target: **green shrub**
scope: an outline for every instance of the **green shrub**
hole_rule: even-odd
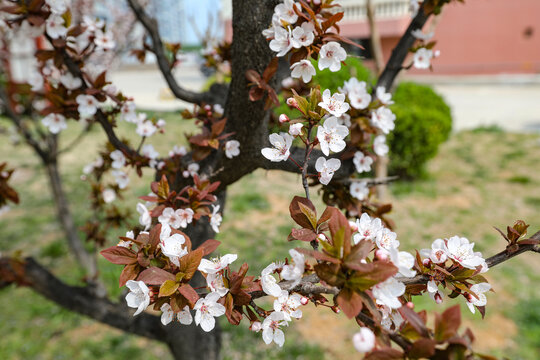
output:
[[[313,64],[317,70],[317,74],[312,79],[314,85],[320,85],[321,90],[329,89],[333,92],[337,91],[339,87],[343,86],[343,83],[352,77],[356,77],[359,81],[365,81],[368,85],[373,86],[376,79],[371,71],[363,65],[363,64],[359,59],[350,57],[345,60],[346,66],[342,66],[340,71],[336,72],[332,72],[328,69],[322,70],[323,71],[318,70],[317,63],[313,61]]]
[[[425,175],[425,166],[427,161],[436,155],[440,144],[448,139],[452,126],[452,119],[450,109],[441,96],[435,93],[431,87],[408,82],[403,82],[397,88],[393,97],[395,104],[390,107],[396,116],[395,129],[388,135],[388,142],[390,149],[390,161],[389,172],[403,178],[410,179],[421,177]]]

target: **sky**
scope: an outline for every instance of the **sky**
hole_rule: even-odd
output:
[[[209,20],[208,14],[212,14],[214,20],[213,25],[213,34],[219,33],[217,23],[220,7],[221,9],[221,0],[183,0],[187,17],[194,19],[200,32],[204,32],[208,27],[209,23],[208,18]],[[186,30],[185,43],[188,44],[193,44],[200,43],[189,21],[185,29]]]

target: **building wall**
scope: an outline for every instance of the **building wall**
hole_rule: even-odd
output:
[[[445,6],[443,12],[435,21],[431,21],[424,28],[425,33],[430,31],[430,27],[434,27],[435,33],[433,40],[437,41],[436,49],[440,50],[441,56],[433,60],[433,74],[487,74],[510,73],[540,73],[540,0],[465,0],[464,4],[455,2]],[[406,14],[399,15],[393,12],[378,17],[379,32],[381,36],[384,57],[388,59],[393,49],[410,22],[410,16]],[[343,36],[360,39],[369,37],[369,28],[364,16],[360,15],[356,17],[346,15],[345,20],[340,24]],[[230,18],[225,15],[225,39],[232,40],[232,28]],[[362,5],[364,0],[348,0],[343,3],[346,10],[348,6]],[[377,0],[377,3],[399,3],[404,0]],[[429,74],[432,72],[411,69],[411,73]]]

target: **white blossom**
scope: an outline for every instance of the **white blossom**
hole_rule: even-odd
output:
[[[411,11],[411,17],[415,18],[420,8],[420,4],[419,0],[410,0],[409,10]]]
[[[169,303],[165,303],[161,306],[160,310],[162,311],[161,319],[161,323],[164,325],[168,325],[173,320],[175,315]]]
[[[185,325],[189,325],[193,322],[193,318],[190,311],[189,306],[186,305],[182,311],[180,311],[177,315],[177,319],[181,324]]]
[[[67,1],[65,0],[45,0],[46,3],[49,7],[52,13],[59,15],[61,15],[66,12],[67,8]]]
[[[159,245],[161,249],[163,254],[169,258],[174,265],[180,266],[179,259],[189,253],[183,245],[185,244],[185,237],[180,234],[175,234],[171,235],[171,227],[166,224],[162,224],[160,235],[160,241]]]
[[[225,143],[225,154],[227,158],[231,159],[236,156],[240,155],[240,142],[236,140],[230,140]]]
[[[352,78],[344,82],[343,87],[339,88],[339,90],[347,95],[349,99],[351,106],[357,109],[363,109],[367,108],[371,101],[371,95],[367,91],[367,83],[363,81],[359,82],[357,78]]]
[[[226,287],[224,282],[223,279],[223,275],[219,273],[214,273],[212,274],[208,274],[206,278],[207,284],[207,285],[213,293],[214,292],[218,293],[221,297],[225,296],[228,292],[229,288]]]
[[[271,50],[277,53],[276,56],[281,57],[287,54],[291,50],[293,46],[292,41],[292,35],[291,31],[281,27],[274,29],[274,39],[270,41],[269,45]]]
[[[387,250],[389,253],[391,261],[398,269],[398,274],[399,274],[405,277],[412,277],[416,275],[416,271],[412,269],[415,263],[415,257],[411,254],[407,252],[403,251],[398,251],[397,247],[394,247]]]
[[[402,305],[398,298],[405,293],[405,285],[392,277],[383,282],[378,284],[374,286],[372,292],[377,304],[385,305],[393,309],[399,309]]]
[[[116,193],[113,189],[107,188],[102,191],[102,196],[105,203],[109,203],[113,202],[116,198]]]
[[[371,117],[371,125],[380,129],[384,134],[388,134],[392,130],[395,128],[394,122],[396,118],[390,109],[383,106],[372,112]]]
[[[413,64],[415,68],[420,69],[428,69],[431,65],[431,60],[433,56],[433,51],[429,49],[425,48],[420,48],[414,53],[413,60]]]
[[[66,73],[60,76],[60,82],[69,90],[75,90],[81,87],[82,83],[81,79],[72,75],[71,72],[66,72]]]
[[[227,254],[220,257],[213,258],[210,260],[206,259],[202,259],[198,267],[198,271],[204,272],[208,274],[215,274],[226,268],[229,265],[234,262],[238,258],[237,254]]]
[[[127,101],[122,104],[121,109],[120,115],[122,120],[133,123],[137,123],[138,121],[138,117],[136,111],[136,106],[134,102],[132,101]]]
[[[281,294],[278,298],[274,300],[273,306],[275,311],[282,313],[285,321],[291,321],[292,318],[299,319],[302,317],[302,311],[297,308],[301,306],[300,298],[301,300],[301,296],[297,294],[290,295],[287,291],[283,290]]]
[[[353,239],[355,244],[357,244],[363,240],[367,240],[375,242],[375,239],[380,231],[384,228],[380,219],[378,218],[371,218],[367,213],[363,213],[360,219],[356,219],[356,224],[358,229],[358,233],[354,235]]]
[[[314,40],[314,25],[310,22],[305,22],[300,26],[294,28],[292,32],[292,44],[294,48],[306,47],[312,44]]]
[[[341,68],[341,62],[345,60],[347,56],[346,52],[338,42],[331,41],[321,47],[319,54],[318,66],[320,71],[321,70],[328,68],[333,72],[338,72]]]
[[[349,133],[348,127],[338,124],[338,119],[333,116],[325,120],[324,124],[318,127],[317,132],[317,137],[320,143],[321,149],[323,153],[328,157],[330,150],[334,152],[339,152],[343,150],[346,146],[344,139]]]
[[[392,95],[390,92],[386,93],[386,88],[383,86],[379,86],[376,90],[376,96],[382,104],[387,105],[391,105],[395,103],[392,100]]]
[[[183,146],[179,146],[175,145],[171,151],[169,153],[169,157],[180,156],[185,156],[187,153],[187,149]]]
[[[392,248],[398,248],[400,244],[400,242],[396,239],[398,235],[387,228],[383,228],[382,230],[378,232],[375,238],[376,245],[380,248],[383,249],[389,250]]]
[[[432,249],[422,249],[420,252],[421,255],[430,259],[433,263],[438,264],[445,263],[448,257],[446,250],[446,245],[443,239],[436,239],[432,244]]]
[[[147,308],[150,302],[149,289],[143,281],[127,280],[126,285],[130,291],[126,296],[126,301],[128,306],[137,309],[133,316],[136,316]]]
[[[136,209],[139,214],[140,214],[139,221],[140,225],[144,226],[147,231],[151,225],[152,219],[148,210],[144,204],[140,203],[138,203]]]
[[[200,298],[196,303],[194,307],[194,311],[196,309],[195,320],[196,325],[200,325],[202,329],[206,332],[211,331],[215,326],[215,317],[218,317],[224,315],[226,311],[225,307],[216,301],[221,297],[216,292],[211,292],[204,298]]]
[[[284,0],[284,2],[275,6],[274,11],[278,18],[290,24],[294,24],[298,20],[298,16],[294,9],[301,10],[299,4],[292,0]]]
[[[83,173],[87,175],[91,173],[96,168],[97,168],[101,167],[104,163],[103,159],[102,157],[98,155],[98,157],[92,163],[85,165],[85,167],[83,169]]]
[[[94,42],[97,48],[97,50],[110,50],[114,49],[115,45],[116,45],[111,32],[109,31],[104,32],[100,30],[97,30],[95,34]]]
[[[427,284],[427,290],[430,297],[433,300],[438,304],[442,303],[443,301],[443,293],[439,290],[437,285],[435,281],[434,280],[430,280]]]
[[[389,147],[386,143],[386,136],[382,135],[378,135],[380,136],[375,137],[373,145],[374,149],[374,152],[379,156],[383,156],[387,155],[389,151]]]
[[[354,334],[352,340],[354,346],[357,351],[361,353],[365,353],[369,352],[373,350],[375,346],[375,336],[372,330],[366,327],[361,327],[359,332]]]
[[[274,342],[280,347],[282,347],[284,343],[285,339],[283,331],[279,328],[282,326],[286,326],[288,325],[286,321],[282,312],[273,312],[263,321],[262,326],[263,331],[262,332],[263,341],[267,344]]]
[[[44,126],[46,126],[51,133],[56,134],[67,128],[67,124],[66,123],[65,118],[62,114],[50,113],[50,114],[44,117],[41,121]]]
[[[327,160],[323,157],[319,157],[316,162],[315,166],[316,170],[320,173],[319,182],[322,184],[327,185],[331,180],[335,172],[339,169],[341,165],[341,160],[334,158]]]
[[[289,128],[289,134],[292,136],[300,136],[302,133],[303,124],[301,123],[294,123],[296,124],[291,124]]]
[[[290,154],[289,150],[292,144],[293,138],[292,136],[286,133],[282,133],[278,134],[277,133],[273,133],[269,135],[269,140],[273,148],[263,148],[261,151],[262,155],[269,160],[275,162],[283,161],[287,160]]]
[[[420,28],[412,31],[411,30],[411,35],[412,35],[417,39],[425,41],[428,41],[433,37],[434,33],[435,32],[431,32],[424,34]]]
[[[112,168],[119,169],[125,166],[126,160],[126,159],[122,151],[118,150],[114,150],[116,151],[111,152],[109,156],[111,160],[113,160],[111,164]]]
[[[282,270],[281,275],[283,279],[292,281],[296,284],[299,283],[304,273],[305,266],[305,262],[304,255],[300,253],[294,249],[290,249],[289,254],[291,255],[291,259],[288,265],[284,265]]]
[[[468,307],[473,314],[475,313],[475,306],[479,307],[487,305],[487,298],[484,293],[489,291],[491,289],[491,285],[488,283],[478,283],[480,284],[475,284],[470,287],[471,294],[468,294],[467,303],[466,303]],[[475,293],[476,297],[473,295]]]
[[[345,102],[345,95],[340,93],[336,93],[332,95],[329,89],[326,89],[321,96],[323,101],[318,104],[320,107],[328,111],[328,112],[336,117],[339,117],[349,110],[350,106],[349,104]]]
[[[291,75],[294,78],[302,78],[304,83],[309,83],[314,75],[315,76],[316,72],[315,68],[309,60],[303,59],[293,64],[290,68],[292,70]]]
[[[145,144],[141,149],[141,154],[146,157],[152,160],[154,160],[159,157],[159,154],[155,149],[152,144]]]
[[[157,127],[150,120],[146,120],[146,121],[139,122],[137,125],[136,132],[139,136],[144,137],[149,137],[153,135],[157,130]]]
[[[368,187],[366,182],[364,181],[352,181],[350,185],[349,189],[351,196],[361,201],[367,198],[369,194],[369,187]]]
[[[277,268],[276,263],[272,263],[262,270],[261,275],[261,284],[263,291],[267,294],[275,297],[279,297],[281,295],[282,291],[281,287],[277,284],[277,280],[275,278],[272,274]]]
[[[454,236],[447,240],[446,244],[446,248],[447,256],[457,262],[464,267],[471,269],[476,269],[476,267],[481,266],[485,261],[477,251],[477,253],[473,252],[474,243],[469,243],[468,239],[456,236]]]
[[[76,101],[78,105],[78,111],[81,117],[89,117],[94,115],[97,111],[98,106],[99,102],[98,101],[94,96],[90,95],[79,95],[76,97]]]
[[[222,219],[222,215],[218,212],[220,208],[220,205],[214,206],[216,205],[212,205],[213,207],[213,211],[211,215],[210,216],[210,224],[214,232],[219,233],[219,226],[221,225]]]
[[[356,170],[358,173],[367,172],[371,171],[371,166],[373,162],[373,158],[369,156],[366,156],[363,152],[359,151],[356,151],[354,155],[353,160]]]
[[[49,36],[53,39],[57,39],[63,37],[67,34],[67,29],[65,26],[65,21],[61,16],[56,14],[52,14],[46,21],[46,31]]]
[[[158,217],[158,221],[163,224],[166,224],[170,226],[175,229],[181,228],[186,228],[188,224],[192,222],[193,217],[194,213],[192,209],[188,208],[184,209],[179,209],[175,210],[170,207],[168,207],[163,210],[162,214]]]
[[[43,89],[44,81],[43,77],[41,73],[35,69],[33,69],[29,74],[27,81],[30,86],[31,84],[31,90],[35,92],[39,92]]]
[[[120,189],[125,189],[129,183],[130,181],[128,174],[120,170],[112,170],[111,173],[115,179],[116,182]]]

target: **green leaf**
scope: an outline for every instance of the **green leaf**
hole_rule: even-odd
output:
[[[180,284],[173,280],[166,280],[160,287],[158,296],[161,297],[170,296],[175,293],[179,286],[179,285]]]

